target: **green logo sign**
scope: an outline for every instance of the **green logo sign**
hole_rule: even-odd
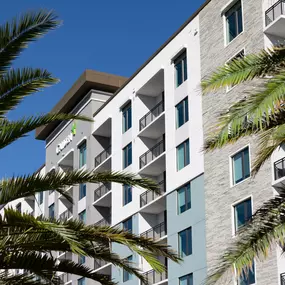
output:
[[[76,134],[76,122],[74,122],[71,129],[71,133],[73,134],[74,137]]]

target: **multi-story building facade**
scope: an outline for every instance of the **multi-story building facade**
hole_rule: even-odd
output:
[[[97,171],[111,170],[132,172],[156,180],[161,188],[161,195],[139,189],[112,183],[99,185],[89,184],[66,188],[75,200],[73,205],[53,190],[40,195],[36,199],[39,206],[29,209],[37,215],[54,216],[61,219],[78,218],[89,224],[120,226],[136,234],[154,238],[168,244],[183,257],[184,262],[180,265],[164,260],[168,273],[156,274],[145,261],[122,246],[114,245],[111,250],[136,263],[146,275],[152,284],[188,285],[203,284],[208,271],[216,265],[217,259],[234,237],[238,228],[243,225],[263,202],[275,194],[274,187],[285,178],[284,149],[277,150],[271,160],[266,163],[254,179],[250,177],[250,167],[256,156],[256,138],[245,138],[234,144],[209,153],[202,152],[204,138],[208,136],[210,127],[216,122],[218,114],[243,96],[249,85],[235,86],[205,96],[201,96],[200,81],[216,68],[234,58],[257,51],[285,39],[285,1],[265,0],[208,0],[153,56],[128,79],[118,76],[87,70],[52,110],[76,113],[94,118],[94,123],[79,121],[48,125],[37,130],[35,138],[46,141],[46,152],[45,173],[53,170],[86,169]],[[265,262],[254,261],[253,269],[248,276],[239,277],[230,273],[227,280],[229,284],[256,284],[261,285],[282,284],[285,263],[278,248],[272,250]],[[79,258],[81,262],[101,273],[109,275],[120,284],[134,285],[139,283],[138,279],[111,265],[85,258]],[[62,275],[62,279],[68,284],[89,285],[95,282],[76,276]],[[57,258],[68,258],[78,262],[78,256],[62,254]]]

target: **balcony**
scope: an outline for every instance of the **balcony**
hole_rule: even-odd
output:
[[[110,207],[111,205],[111,197],[110,193],[111,189],[111,183],[105,183],[107,184],[103,184],[94,191],[94,200],[93,205],[104,207]]]
[[[155,139],[162,136],[165,132],[165,126],[164,105],[164,100],[162,100],[155,106],[145,115],[140,119],[139,123],[139,127],[140,131],[139,136],[144,137]]]
[[[67,193],[71,196],[73,196],[73,186],[68,186],[66,187],[64,192]],[[61,194],[59,194],[58,198],[62,200],[67,200],[66,197],[65,197]]]
[[[103,150],[100,154],[95,157],[95,168],[99,167],[101,164],[102,168],[103,168],[107,169],[111,167],[110,160],[107,159],[111,156],[111,146],[108,146],[107,148]],[[108,161],[109,163],[106,162]]]
[[[63,212],[63,213],[59,215],[59,219],[62,221],[68,220],[73,217],[73,208],[71,207],[69,208]]]
[[[163,172],[165,169],[165,157],[163,154],[165,151],[165,140],[164,138],[146,152],[142,155],[140,156],[139,160],[139,164],[140,168],[139,173],[149,175],[156,176]]]
[[[96,273],[102,274],[108,276],[112,277],[111,276],[111,267],[112,269],[111,263],[107,262],[108,261],[98,260],[94,259],[94,271],[96,271]]]
[[[280,285],[285,285],[285,273],[281,273],[280,276]]]
[[[104,218],[95,223],[94,226],[102,227],[107,226],[111,226],[111,216],[107,217],[109,218]]]
[[[154,240],[158,240],[164,238],[162,237],[166,237],[167,233],[166,224],[164,221],[156,226],[141,234],[142,237],[146,238],[150,238]]]
[[[148,284],[151,285],[159,283],[163,283],[167,282],[167,277],[168,279],[167,272],[167,271],[160,273],[159,273],[154,270],[151,270],[144,273],[143,272],[144,277],[148,280]]]
[[[265,16],[265,27],[266,25],[264,32],[267,34],[283,38],[285,37],[285,28],[284,30],[285,22],[285,15],[284,17],[285,11],[285,0],[279,0],[267,10],[266,9]]]
[[[62,284],[66,284],[67,283],[72,282],[72,274],[68,273],[64,273],[60,275],[59,274],[59,278]]]

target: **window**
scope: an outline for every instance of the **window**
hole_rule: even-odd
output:
[[[236,154],[232,157],[233,180],[233,184],[236,184],[244,180],[249,177],[250,177],[250,164],[249,153],[249,149],[247,146],[246,148]]]
[[[18,203],[16,206],[16,212],[17,210],[20,214],[21,212],[21,203]]]
[[[85,279],[86,278],[81,278],[79,279],[78,280],[78,285],[85,285],[86,284]]]
[[[128,281],[132,279],[132,275],[128,272],[125,270],[123,270],[123,282],[124,282]],[[130,256],[126,258],[128,260],[126,261],[132,262],[132,256]]]
[[[44,193],[42,192],[40,192],[39,195],[39,204],[43,204],[43,197]]]
[[[78,263],[80,264],[84,264],[86,260],[85,256],[81,255],[79,255],[78,258]]]
[[[126,205],[132,201],[132,187],[129,185],[123,185],[123,205]]]
[[[186,141],[181,144],[177,147],[177,169],[178,171],[185,167],[186,166],[190,163],[190,158],[189,143],[189,139],[186,140]]]
[[[179,285],[193,285],[193,274],[192,273],[179,278]]]
[[[123,122],[123,131],[122,129],[123,133],[124,133],[132,127],[132,110],[131,103],[127,104],[122,110]]]
[[[84,141],[79,147],[79,168],[83,167],[86,163],[86,141]]]
[[[132,221],[132,217],[128,219],[123,222],[123,229],[124,231],[128,231],[132,233],[133,229]]]
[[[86,210],[83,211],[78,214],[78,216],[80,221],[84,223],[86,223]]]
[[[176,127],[178,128],[182,126],[184,124],[189,120],[188,107],[188,97],[187,97],[177,105],[176,106]]]
[[[79,184],[79,200],[80,200],[86,196],[86,184]]]
[[[237,3],[233,6],[225,13],[226,23],[226,37],[227,43],[229,43],[240,34],[243,30],[243,25],[242,8],[241,1],[237,1]]]
[[[51,204],[49,207],[49,216],[50,218],[54,218],[55,216],[54,208],[54,204]]]
[[[253,260],[252,267],[247,274],[244,272],[242,273],[238,279],[238,285],[248,285],[255,284],[255,264]]]
[[[190,183],[188,183],[188,184],[184,186],[177,190],[178,198],[178,214],[182,214],[184,212],[190,209],[191,207],[191,194]]]
[[[235,205],[234,208],[235,226],[235,232],[236,232],[250,220],[252,216],[252,207],[251,198],[248,199],[240,203]]]
[[[183,52],[183,53],[174,60],[175,72],[176,87],[180,86],[183,82],[187,80],[187,60],[186,51]]]
[[[191,227],[183,231],[182,231],[178,234],[179,236],[179,253],[181,257],[183,257],[188,256],[192,254],[192,231]]]
[[[125,168],[132,164],[132,143],[128,144],[123,150],[123,168]]]

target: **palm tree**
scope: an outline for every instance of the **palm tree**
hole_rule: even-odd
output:
[[[158,261],[157,256],[168,258],[176,262],[181,259],[166,245],[114,228],[108,227],[88,226],[77,220],[62,221],[53,219],[41,218],[36,218],[26,214],[22,214],[8,207],[4,212],[4,216],[0,218],[0,284],[61,284],[56,272],[64,272],[81,276],[92,279],[106,285],[115,284],[107,276],[96,273],[92,269],[68,260],[59,260],[53,257],[54,252],[62,251],[85,256],[108,262],[134,275],[144,282],[147,282],[140,270],[133,264],[112,252],[111,243],[117,243],[127,246],[130,250],[144,258],[154,269],[161,272],[166,268]],[[45,87],[50,86],[59,81],[46,70],[30,68],[14,69],[12,65],[14,61],[30,42],[34,41],[49,31],[58,27],[60,23],[52,12],[39,11],[27,13],[22,16],[0,26],[0,149],[4,148],[36,128],[55,121],[79,119],[78,120],[93,121],[88,118],[71,114],[49,113],[44,115],[28,117],[15,121],[10,121],[7,117],[7,113],[17,107],[25,97]],[[158,192],[158,186],[152,181],[130,173],[114,172],[97,173],[90,171],[75,171],[64,173],[55,171],[43,176],[38,173],[17,177],[3,178],[0,182],[0,204],[7,204],[17,199],[33,195],[51,189],[55,190],[72,202],[72,197],[65,191],[65,187],[82,183],[114,182],[143,188]],[[25,273],[14,276],[9,273],[11,269],[24,269]]]
[[[257,54],[252,54],[232,61],[219,68],[202,82],[203,93],[214,92],[219,89],[250,81],[254,81],[255,88],[245,93],[245,97],[240,100],[219,116],[217,124],[205,142],[204,149],[208,151],[221,148],[236,141],[245,136],[255,135],[258,139],[258,149],[257,156],[254,162],[252,174],[254,176],[277,148],[285,142],[285,47],[277,46],[267,50],[263,50]],[[252,262],[255,257],[261,260],[266,258],[271,246],[279,242],[285,252],[284,242],[285,218],[285,189],[279,189],[279,195],[264,203],[254,214],[251,220],[239,233],[232,245],[221,256],[220,261],[208,276],[207,284],[214,284],[223,277],[232,269],[236,270],[238,274],[247,273],[252,266]]]

